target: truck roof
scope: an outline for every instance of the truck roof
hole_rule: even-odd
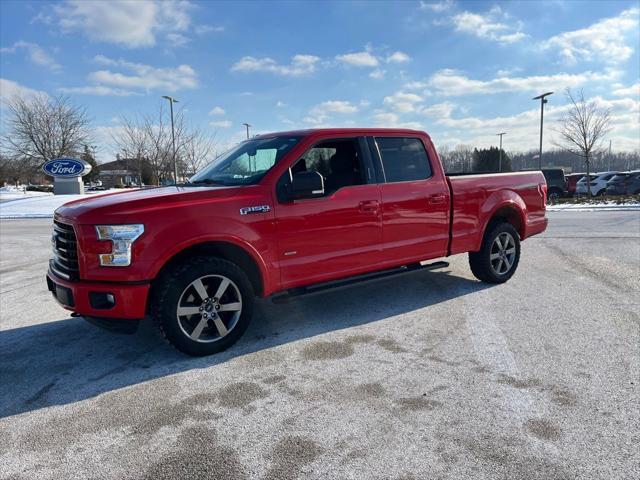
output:
[[[373,128],[365,127],[359,128],[355,127],[345,128],[339,128],[315,128],[275,132],[256,135],[256,137],[264,137],[285,136],[289,135],[296,136],[306,136],[318,134],[337,134],[352,133],[355,135],[376,135],[394,133],[401,133],[413,135],[427,135],[425,132],[413,129],[399,128]]]

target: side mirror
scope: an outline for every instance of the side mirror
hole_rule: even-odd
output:
[[[313,198],[322,197],[324,194],[324,178],[318,171],[305,171],[303,172],[299,172],[293,175],[289,193],[289,198],[294,199]]]

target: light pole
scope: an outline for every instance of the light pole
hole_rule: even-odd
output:
[[[502,154],[502,139],[506,132],[501,132],[496,135],[500,137],[499,150],[499,166],[498,171],[501,172]]]
[[[251,125],[247,123],[243,123],[244,126],[246,126],[246,135],[248,140],[250,138],[249,133],[249,128],[253,125]]]
[[[170,104],[171,123],[172,137],[173,162],[174,170],[174,183],[177,184],[178,177],[177,168],[177,163],[175,141],[174,119],[173,108],[173,103],[179,102],[175,98],[168,96],[161,96],[168,100]]]
[[[543,124],[544,106],[547,102],[546,97],[554,93],[555,92],[548,92],[533,98],[534,101],[540,99],[541,103],[540,131],[539,154],[538,162],[540,171],[542,168],[542,153],[543,131]]]

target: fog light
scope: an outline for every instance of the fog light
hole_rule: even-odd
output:
[[[89,295],[90,304],[92,308],[100,310],[112,309],[115,305],[115,297],[112,293],[100,292],[90,292]]]

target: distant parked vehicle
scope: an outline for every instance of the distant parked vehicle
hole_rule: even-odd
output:
[[[556,200],[566,194],[567,190],[567,184],[565,178],[564,170],[560,168],[544,168],[541,170],[546,180],[548,190],[547,198],[550,200]]]
[[[596,173],[590,176],[590,185],[591,195],[598,196],[604,195],[606,192],[607,182],[616,175],[621,172],[612,171],[610,172],[602,172]],[[577,182],[576,191],[577,195],[585,195],[588,193],[587,188],[587,178],[586,176]]]
[[[587,174],[583,173],[574,173],[566,175],[565,176],[567,188],[567,195],[571,197],[576,194],[576,187],[579,180],[583,178]]]
[[[627,173],[621,173],[611,178],[607,185],[606,192],[607,195],[623,195],[640,194],[640,172],[629,172]]]

